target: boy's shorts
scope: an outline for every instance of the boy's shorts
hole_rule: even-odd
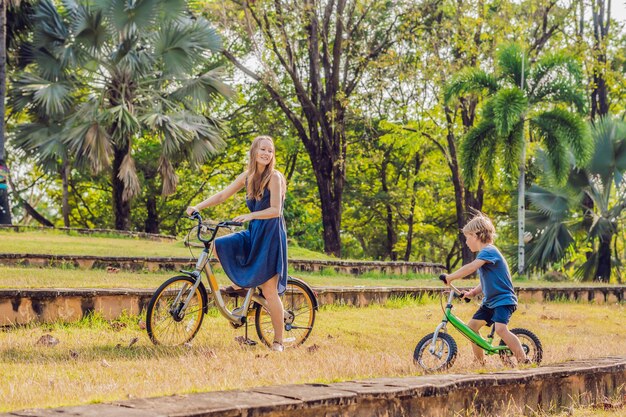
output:
[[[481,306],[478,311],[474,314],[473,319],[486,321],[487,326],[491,326],[494,322],[497,323],[508,324],[513,313],[516,311],[517,307],[516,305],[508,305],[498,306],[492,309],[482,305]]]

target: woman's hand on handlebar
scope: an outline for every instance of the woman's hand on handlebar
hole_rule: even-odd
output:
[[[188,216],[192,216],[194,213],[199,212],[199,211],[196,206],[188,206],[186,210],[186,212]]]

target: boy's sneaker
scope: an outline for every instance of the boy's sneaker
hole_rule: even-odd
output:
[[[272,351],[283,352],[284,350],[284,346],[282,343],[275,341],[272,344],[271,349]]]

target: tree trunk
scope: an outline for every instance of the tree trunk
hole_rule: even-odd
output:
[[[0,224],[11,224],[11,213],[8,196],[8,179],[9,171],[6,165],[5,144],[5,108],[6,86],[6,16],[7,0],[0,0]]]
[[[522,147],[520,166],[519,170],[518,191],[518,274],[521,275],[525,272],[525,242],[524,238],[525,232],[525,169],[526,149],[526,145],[524,140]]]
[[[414,222],[414,214],[416,203],[416,194],[418,186],[418,182],[416,179],[421,167],[422,161],[418,152],[415,156],[415,163],[414,180],[410,205],[410,213],[407,222],[408,226],[406,250],[404,256],[403,260],[409,262],[412,249],[412,241]]]
[[[64,159],[61,169],[62,185],[62,213],[64,222],[64,226],[70,228],[70,223],[69,192],[69,177],[71,173],[71,169],[70,165],[66,159]]]
[[[146,201],[147,217],[145,221],[145,232],[150,233],[156,234],[160,233],[159,225],[160,226],[156,197],[154,193],[150,193],[147,196]]]
[[[319,192],[322,216],[324,244],[325,253],[333,255],[337,257],[341,257],[341,246],[340,233],[342,210],[341,205],[344,179],[336,179],[334,173],[333,164],[331,158],[319,158],[313,165]]]
[[[455,213],[458,232],[457,237],[461,250],[463,265],[467,264],[474,260],[474,256],[465,243],[465,238],[461,230],[465,225],[466,220],[465,216],[464,195],[466,191],[461,179],[461,177],[456,150],[456,138],[453,131],[453,122],[450,108],[444,107],[447,123],[447,140],[449,156],[448,163],[451,173],[454,191],[455,207]]]
[[[385,245],[385,257],[393,261],[397,261],[397,254],[394,250],[395,245],[397,242],[397,236],[393,222],[393,210],[391,205],[389,202],[388,194],[389,190],[387,182],[387,167],[389,163],[389,157],[392,149],[387,149],[384,153],[381,169],[381,189],[384,195],[386,196],[384,205],[385,209],[386,240]]]
[[[594,0],[592,3],[592,10],[593,32],[594,38],[593,53],[595,60],[593,67],[593,79],[591,97],[591,120],[605,116],[609,112],[608,89],[606,81],[606,73],[607,64],[606,51],[607,47],[606,42],[608,35],[610,24],[610,11],[605,4],[605,0]]]
[[[113,207],[115,219],[115,230],[130,230],[130,218],[131,206],[130,201],[124,201],[123,195],[124,189],[124,183],[118,176],[122,162],[130,150],[130,143],[127,141],[127,145],[122,148],[114,147],[114,157],[112,171]]]
[[[610,281],[611,271],[611,249],[610,245],[612,240],[612,234],[606,234],[600,236],[600,242],[598,252],[598,262],[596,272],[594,275],[594,281],[603,282],[607,283]]]

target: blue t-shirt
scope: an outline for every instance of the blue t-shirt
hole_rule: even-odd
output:
[[[487,262],[478,269],[479,278],[484,296],[482,304],[489,308],[493,308],[506,305],[517,305],[517,298],[515,294],[508,265],[500,251],[493,245],[487,245],[478,254],[476,258]]]

